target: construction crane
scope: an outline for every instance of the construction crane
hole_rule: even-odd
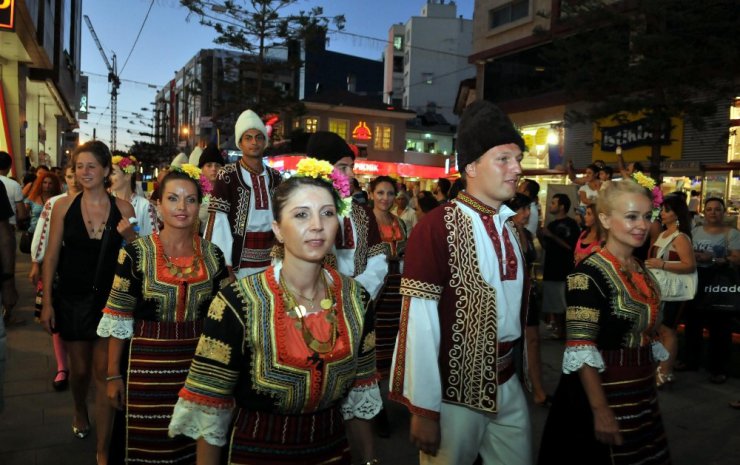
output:
[[[117,63],[116,54],[112,52],[112,65],[109,61],[98,37],[88,16],[84,14],[84,19],[108,69],[108,82],[111,83],[111,100],[110,104],[111,110],[111,150],[116,150],[117,119],[117,101],[118,91],[121,81],[117,72]]]

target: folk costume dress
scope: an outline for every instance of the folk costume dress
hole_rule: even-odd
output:
[[[669,451],[659,408],[654,375],[657,361],[667,358],[667,351],[656,339],[656,329],[660,322],[660,298],[657,286],[645,268],[634,272],[624,271],[616,258],[605,248],[585,258],[567,279],[566,349],[563,360],[563,371],[543,434],[539,457],[539,464],[567,462],[588,465],[670,464]],[[609,446],[596,440],[592,412],[578,372],[585,364],[598,370],[607,400],[616,417],[624,442],[621,446]]]
[[[126,387],[125,422],[125,463],[195,463],[195,442],[187,438],[169,438],[167,429],[179,390],[184,384],[202,329],[208,306],[228,276],[222,252],[213,243],[194,237],[196,256],[190,257],[166,258],[158,233],[137,239],[121,249],[109,299],[98,328],[98,336],[130,340],[128,350],[122,358],[121,369]]]
[[[204,237],[218,246],[224,253],[227,266],[231,266],[237,278],[240,278],[263,271],[271,262],[270,253],[275,242],[271,226],[273,220],[272,207],[272,197],[281,180],[279,172],[267,166],[259,173],[253,171],[240,160],[238,163],[228,164],[220,171],[209,199],[209,218],[205,228]]]
[[[388,378],[399,325],[402,299],[399,290],[401,281],[402,263],[402,256],[405,250],[407,235],[406,223],[394,214],[392,223],[388,225],[379,225],[380,236],[382,241],[390,246],[390,254],[388,261],[389,271],[386,277],[385,284],[376,302],[376,355],[378,371],[383,378]]]
[[[447,454],[447,448],[454,451],[439,463],[472,463],[479,450],[485,447],[485,435],[473,426],[451,427],[444,414],[456,408],[476,414],[481,421],[493,418],[507,423],[509,434],[504,441],[512,441],[505,449],[515,452],[499,458],[499,463],[531,463],[530,425],[524,393],[514,371],[514,344],[521,338],[526,314],[529,281],[517,235],[509,220],[515,213],[503,204],[498,212],[463,191],[453,200],[429,212],[414,228],[407,244],[400,290],[403,297],[401,319],[391,374],[389,399],[404,403],[413,414],[435,419],[443,417],[440,423],[442,440],[439,456]]]
[[[352,202],[351,210],[347,216],[339,217],[340,229],[337,233],[335,247],[332,254],[336,257],[336,268],[343,275],[352,277],[361,284],[370,295],[371,299],[376,299],[385,281],[388,270],[388,246],[381,240],[377,221],[371,209],[356,202]]]
[[[323,273],[332,296],[331,309],[309,314],[299,323],[281,282],[279,264],[262,273],[239,280],[221,291],[210,306],[206,323],[185,387],[181,391],[170,426],[170,434],[184,434],[193,438],[203,438],[211,445],[222,446],[226,444],[227,464],[350,464],[350,455],[342,419],[371,418],[382,408],[375,366],[374,317],[369,307],[367,293],[354,281],[325,266]],[[309,341],[327,343],[330,339],[333,343],[318,351],[309,348]]]
[[[149,200],[142,196],[133,193],[128,200],[133,206],[139,229],[138,234],[140,237],[149,235],[159,231],[159,226],[156,208],[154,206]]]

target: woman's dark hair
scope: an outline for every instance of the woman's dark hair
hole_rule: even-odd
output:
[[[341,201],[338,193],[329,182],[319,178],[300,176],[294,176],[281,182],[275,190],[273,197],[273,216],[276,222],[281,222],[281,212],[288,200],[295,190],[302,186],[312,186],[325,189],[331,194],[335,205],[338,209]]]
[[[417,201],[418,205],[422,212],[427,213],[437,207],[439,203],[430,191],[421,191],[417,197]]]
[[[96,141],[89,141],[77,147],[73,152],[72,156],[73,164],[75,164],[80,153],[87,152],[91,153],[103,168],[110,168],[112,164],[112,155],[107,145],[100,141],[94,140]]]
[[[600,169],[607,174],[610,181],[612,179],[614,170],[609,166],[604,166]]]
[[[645,169],[643,165],[639,162],[633,162],[633,172],[635,172],[639,171],[644,173],[645,171]]]
[[[513,211],[516,212],[520,209],[525,207],[529,207],[532,202],[530,198],[526,195],[522,193],[517,192],[514,197],[509,200],[505,202],[505,205]]]
[[[724,200],[718,197],[710,197],[705,200],[704,205],[706,208],[706,205],[710,202],[714,201],[720,203],[724,211],[726,208]]]
[[[377,186],[382,183],[389,183],[393,187],[395,194],[399,191],[395,180],[388,176],[383,175],[375,178],[369,184],[370,192],[374,192]]]
[[[664,199],[662,206],[665,210],[674,212],[678,221],[678,230],[683,233],[691,237],[691,219],[689,215],[689,210],[684,198],[675,194],[669,194]]]
[[[200,183],[191,177],[186,173],[182,171],[178,170],[170,170],[164,177],[158,187],[158,199],[163,199],[164,190],[167,183],[172,180],[186,180],[192,183],[196,186],[198,201],[200,203],[202,202],[203,194]]]
[[[437,184],[441,192],[447,197],[449,196],[449,192],[451,188],[452,184],[450,180],[446,178],[438,178]]]
[[[451,188],[450,188],[448,196],[449,200],[454,200],[460,192],[466,188],[466,179],[462,177],[456,179],[453,183]]]

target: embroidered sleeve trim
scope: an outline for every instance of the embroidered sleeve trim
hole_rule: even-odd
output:
[[[355,418],[359,418],[367,420],[371,419],[377,415],[382,408],[383,403],[377,381],[369,385],[352,387],[346,399],[341,404],[340,409],[344,420],[349,420]]]
[[[600,313],[598,309],[588,307],[574,306],[568,306],[566,313],[566,319],[569,321],[584,321],[592,323],[598,323]]]
[[[402,278],[399,291],[401,295],[438,301],[440,298],[443,290],[442,286],[437,285],[416,280],[408,278]]]
[[[390,244],[383,242],[375,245],[369,248],[368,257],[372,257],[378,255],[383,255],[390,256]]]
[[[407,407],[411,414],[416,415],[430,419],[434,420],[439,421],[440,417],[440,412],[425,409],[412,405],[408,399],[401,395],[396,393],[391,392],[387,395],[389,399],[402,404]]]
[[[670,354],[662,343],[658,341],[654,341],[651,343],[651,347],[653,358],[658,361],[663,361],[668,360]]]
[[[231,356],[231,347],[227,344],[223,342],[206,336],[202,336],[196,349],[196,355],[215,361],[224,365],[229,365]]]
[[[106,309],[98,325],[97,331],[97,335],[101,337],[114,337],[118,339],[130,339],[133,334],[133,329],[134,321],[130,314],[122,314]]]
[[[194,403],[180,398],[175,406],[170,424],[168,433],[171,438],[181,434],[194,439],[204,438],[211,445],[222,447],[226,444],[232,415],[232,409],[215,408]]]
[[[576,372],[586,365],[593,367],[600,373],[605,370],[605,364],[601,355],[595,345],[580,345],[572,347],[566,347],[563,358],[563,365],[562,369],[564,374],[568,374]]]
[[[577,274],[572,274],[567,277],[567,290],[588,290],[588,286],[589,280],[588,276],[579,273]]]

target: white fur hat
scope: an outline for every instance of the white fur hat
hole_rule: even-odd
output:
[[[200,146],[196,146],[190,154],[188,163],[195,166],[199,166],[199,161],[203,150]]]
[[[235,125],[235,137],[234,141],[236,146],[238,147],[243,134],[245,132],[250,129],[255,129],[260,131],[264,135],[266,142],[266,146],[269,145],[269,138],[266,126],[258,115],[253,111],[248,109],[241,113]]]
[[[189,160],[188,161],[188,156],[184,153],[181,152],[175,157],[171,163],[170,167],[180,167],[184,164],[187,164]]]

